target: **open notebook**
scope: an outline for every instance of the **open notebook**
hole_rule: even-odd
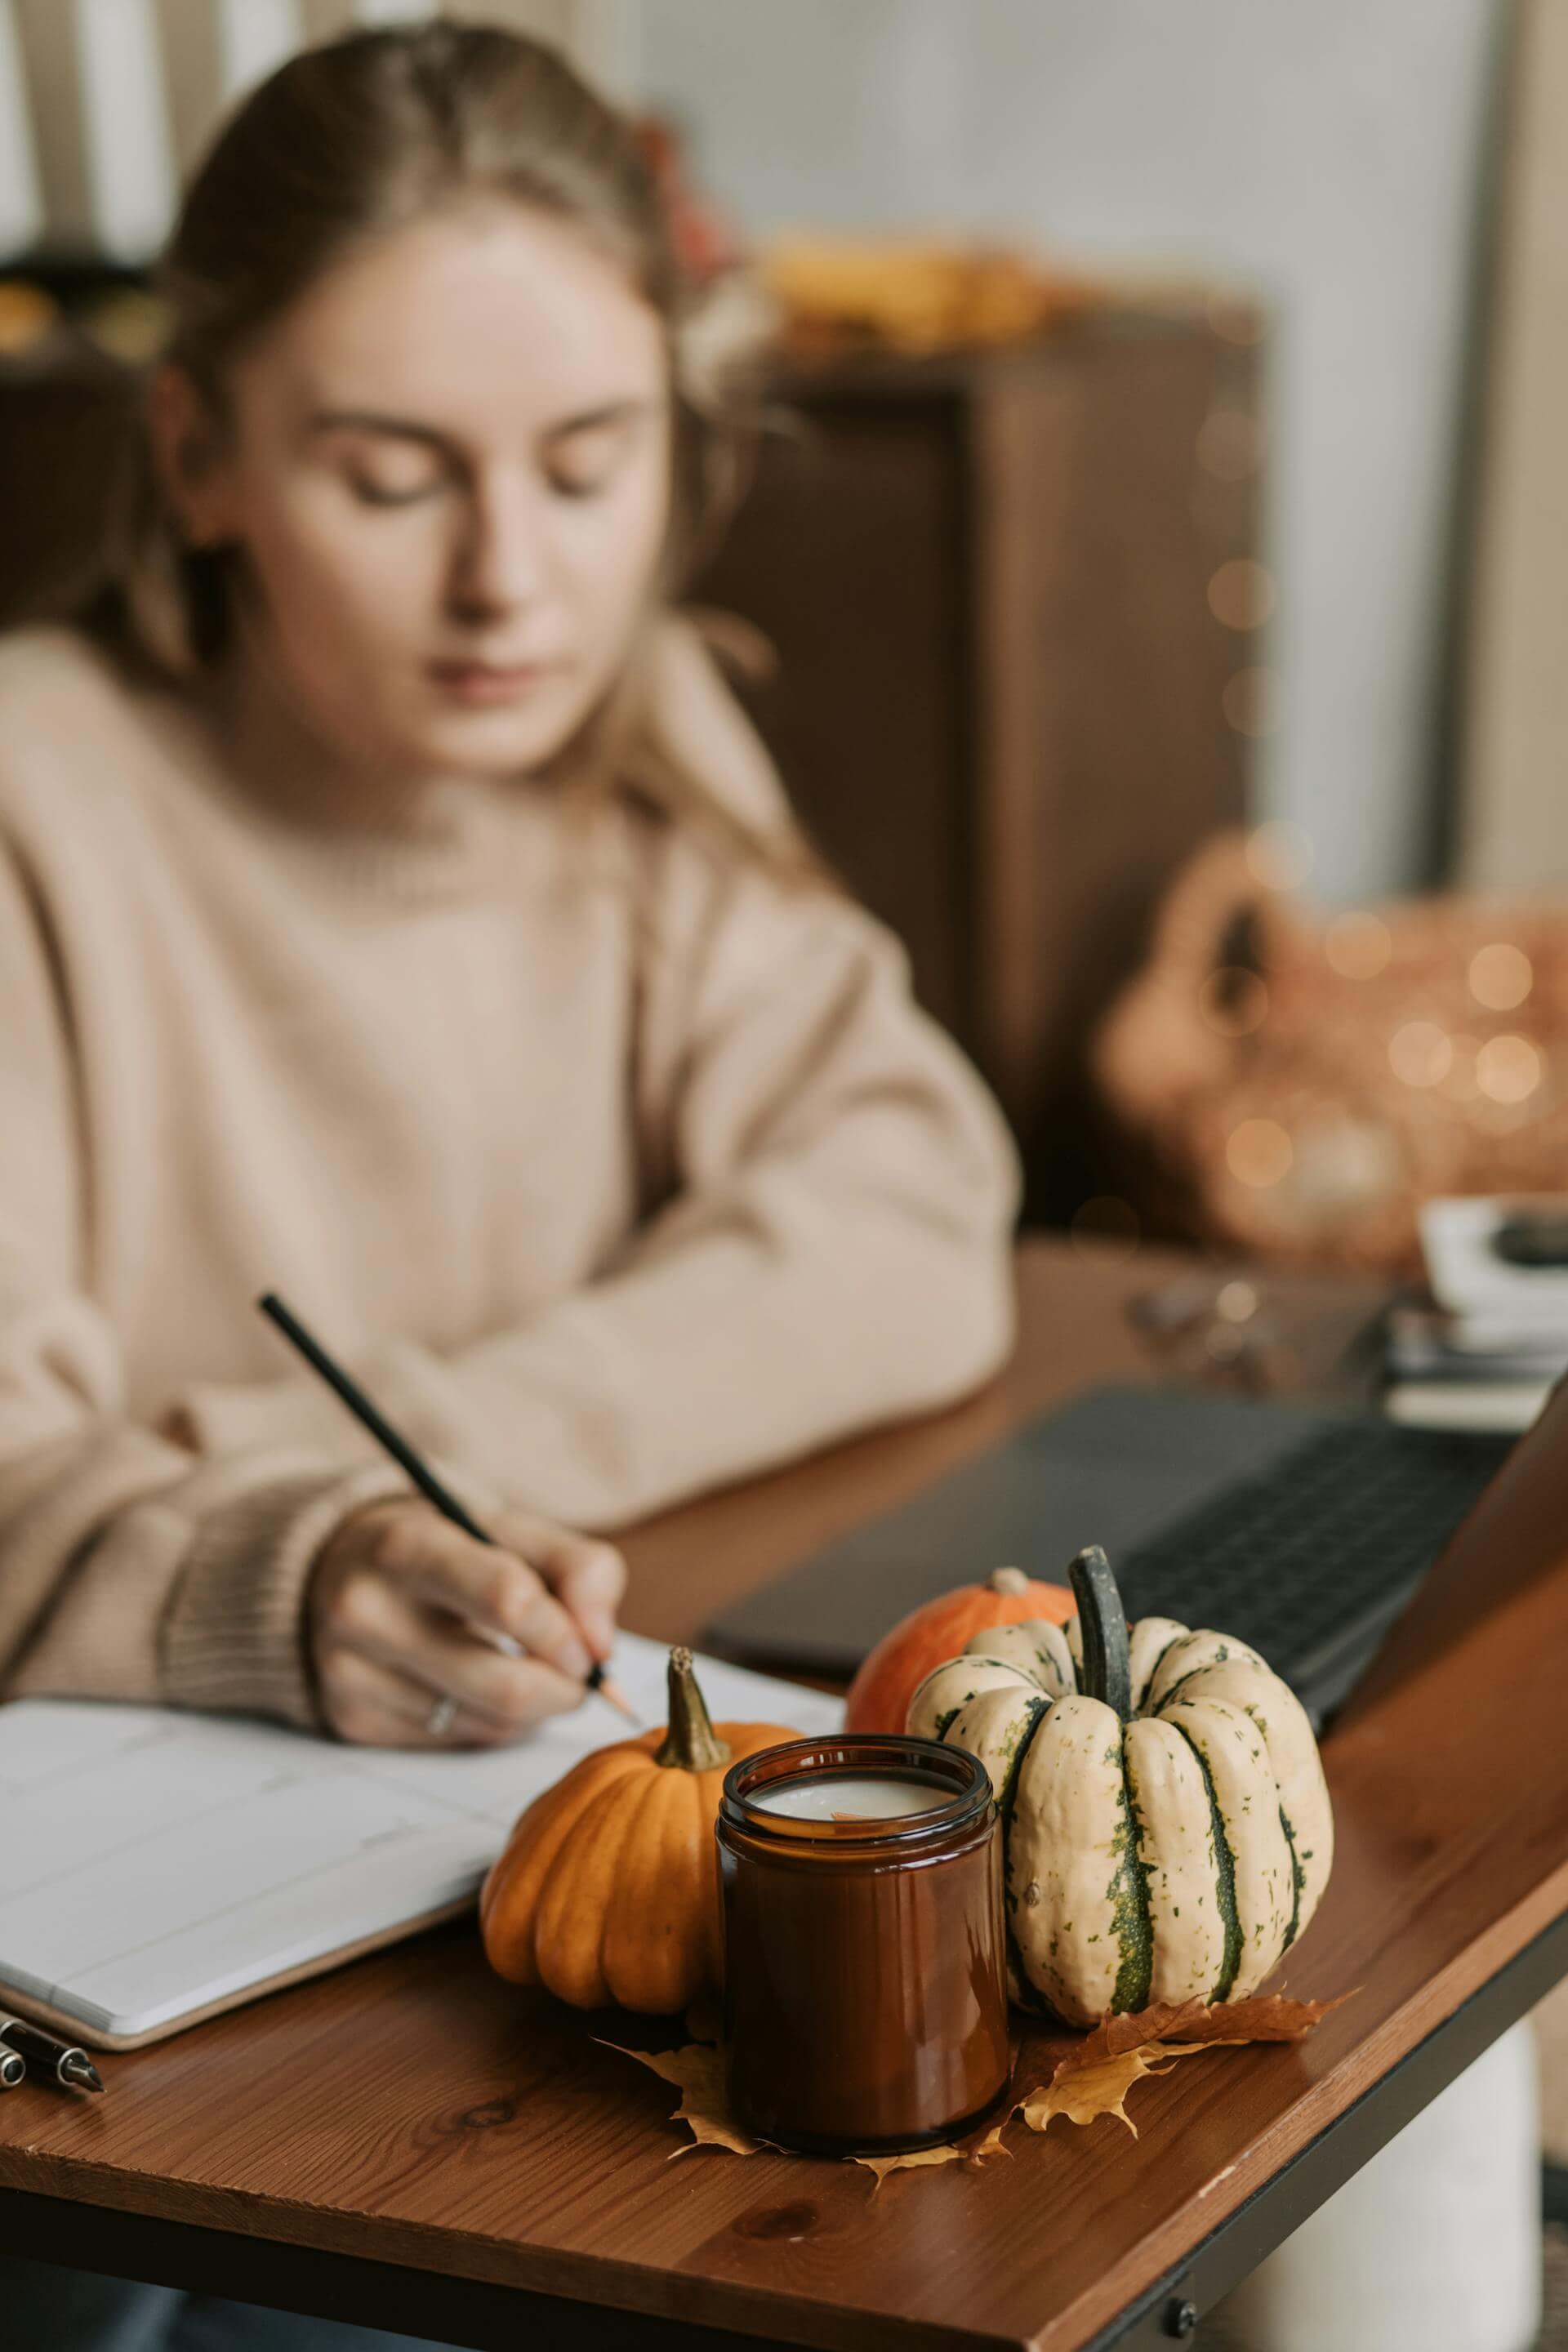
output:
[[[253,1719],[90,1701],[20,1700],[0,1707],[0,2000],[94,2047],[130,2048],[395,1938],[468,1906],[520,1811],[587,1751],[628,1735],[609,1706],[593,1701],[509,1749],[434,1753],[352,1747]],[[774,1722],[821,1734],[840,1727],[839,1701],[706,1658],[698,1662],[701,1686],[714,1718]],[[616,1677],[649,1727],[665,1721],[665,1647],[623,1634],[616,1646]]]

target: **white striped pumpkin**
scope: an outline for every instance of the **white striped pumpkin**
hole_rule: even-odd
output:
[[[1330,1800],[1310,1725],[1295,1696],[1250,1647],[1219,1633],[1147,1617],[1129,1630],[1104,1552],[1091,1546],[1068,1571],[1079,1611],[1064,1628],[1039,1620],[989,1630],[925,1678],[911,1700],[906,1729],[970,1749],[988,1766],[1003,1817],[1013,1997],[1079,2026],[1157,2001],[1241,2000],[1259,1986],[1310,1921],[1329,1877],[1334,1840]]]

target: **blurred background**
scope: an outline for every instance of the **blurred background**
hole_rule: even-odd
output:
[[[691,589],[729,644],[743,696],[823,851],[907,944],[919,993],[990,1077],[1024,1149],[1029,1221],[1065,1227],[1092,1255],[1181,1239],[1201,1258],[1131,1300],[1152,1346],[1254,1387],[1296,1380],[1274,1313],[1296,1265],[1373,1276],[1389,1409],[1447,1427],[1523,1427],[1568,1356],[1568,1223],[1546,1234],[1550,1305],[1500,1322],[1490,1289],[1466,1288],[1485,1241],[1436,1204],[1563,1193],[1568,1153],[1568,0],[489,0],[449,10],[546,35],[643,121],[694,270],[767,332],[766,432],[747,499]],[[0,625],[69,611],[85,578],[161,323],[148,273],[188,171],[228,105],[300,45],[428,11],[398,0],[0,0]],[[1568,2215],[1568,2014],[1560,2002],[1546,2118],[1557,2211]]]
[[[728,615],[748,702],[823,848],[908,943],[921,995],[993,1079],[1026,1151],[1030,1215],[1132,1248],[1145,1234],[1408,1275],[1418,1265],[1418,1209],[1433,1195],[1559,1188],[1568,1044],[1568,935],[1550,893],[1568,877],[1558,785],[1568,695],[1559,647],[1568,474],[1555,447],[1568,378],[1568,9],[1494,0],[497,0],[458,11],[544,32],[645,120],[697,268],[772,320],[768,432],[749,499],[692,593]],[[159,321],[145,276],[188,167],[229,101],[300,43],[426,10],[372,0],[0,0],[0,623],[69,604]]]

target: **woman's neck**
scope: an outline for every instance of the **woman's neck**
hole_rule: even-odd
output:
[[[268,648],[244,630],[200,691],[203,706],[225,765],[246,795],[284,820],[324,832],[418,835],[437,803],[447,802],[460,781],[449,775],[405,772],[353,758],[325,740],[288,687]]]

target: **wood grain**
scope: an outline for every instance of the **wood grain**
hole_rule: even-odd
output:
[[[744,2160],[704,2149],[671,2165],[670,2089],[594,2040],[638,2038],[626,2019],[584,2019],[524,1999],[489,1977],[469,1927],[450,1927],[113,2062],[108,2096],[78,2104],[27,2086],[0,2103],[0,2183],[23,2189],[847,2351],[1078,2345],[1178,2259],[1568,1906],[1568,1743],[1542,1733],[1521,1769],[1519,1725],[1554,1726],[1568,1628],[1568,1559],[1546,1544],[1489,1615],[1472,1579],[1436,1593],[1439,1637],[1410,1636],[1414,1669],[1353,1712],[1324,1752],[1338,1820],[1339,1858],[1322,1908],[1277,1987],[1302,1998],[1361,1990],[1302,2045],[1214,2053],[1137,2090],[1137,2141],[1110,2119],[1033,2137],[1015,2126],[1011,2161],[893,2175],[878,2193],[858,2168],[766,2155]],[[850,1446],[650,1527],[637,1538],[634,1619],[644,1631],[689,1634],[712,1605],[860,1515],[895,1501],[1042,1406],[1096,1378],[1147,1375],[1118,1303],[1171,1262],[1149,1256],[1124,1268],[1042,1244],[1022,1258],[1023,1342],[1007,1377],[959,1412]]]

